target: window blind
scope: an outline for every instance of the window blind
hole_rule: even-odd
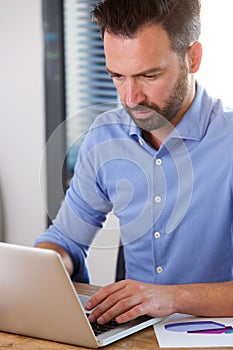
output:
[[[92,8],[97,2],[96,0],[64,0],[64,30],[65,52],[65,93],[66,97],[67,135],[67,147],[68,151],[67,158],[67,166],[71,171],[75,163],[79,147],[90,125],[97,115],[117,105],[118,99],[117,93],[111,79],[105,70],[105,61],[103,43],[100,37],[99,27],[91,21],[91,17],[90,13]]]

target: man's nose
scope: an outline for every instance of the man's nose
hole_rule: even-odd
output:
[[[142,89],[141,84],[136,81],[133,78],[132,80],[128,80],[126,84],[125,101],[126,105],[131,108],[132,108],[140,104],[145,99],[145,95]]]

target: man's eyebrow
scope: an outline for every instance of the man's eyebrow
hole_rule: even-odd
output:
[[[162,71],[163,70],[162,67],[153,67],[155,68],[148,69],[144,71],[142,71],[132,76],[135,77],[145,75],[151,74],[154,73],[158,73]],[[118,73],[111,70],[107,67],[106,68],[107,73],[114,75],[123,75],[120,73]]]

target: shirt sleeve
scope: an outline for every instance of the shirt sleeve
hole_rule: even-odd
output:
[[[76,282],[89,283],[89,275],[85,260],[86,259],[88,247],[83,246],[66,237],[54,224],[49,227],[45,233],[38,237],[35,241],[35,246],[40,243],[45,242],[51,242],[56,244],[60,246],[67,251],[71,258],[73,263],[74,268],[74,272],[71,277],[72,281]]]
[[[112,207],[105,192],[101,187],[98,177],[99,172],[98,159],[98,147],[96,148],[98,141],[98,134],[90,132],[83,143],[80,149],[78,159],[75,168],[74,174],[64,200],[60,208],[56,217],[53,221],[51,225],[44,234],[37,238],[35,245],[42,242],[52,242],[64,248],[72,258],[74,266],[74,274],[71,276],[73,281],[84,282],[89,282],[88,271],[85,261],[89,247],[94,239],[97,232],[101,227],[106,218],[107,213],[111,211]]]

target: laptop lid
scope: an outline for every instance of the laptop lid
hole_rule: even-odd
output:
[[[59,254],[53,251],[43,249],[0,243],[0,322],[0,330],[2,331],[78,345],[96,348],[98,346],[97,341],[87,319],[80,302]]]
[[[114,329],[96,336],[95,335],[86,315],[86,312],[74,287],[67,272],[63,262],[59,254],[53,251],[39,248],[28,247],[0,242],[0,330],[3,331],[13,333],[60,342],[93,348],[106,345],[110,343],[148,326],[154,324],[160,320],[146,317],[121,326],[118,330]]]

